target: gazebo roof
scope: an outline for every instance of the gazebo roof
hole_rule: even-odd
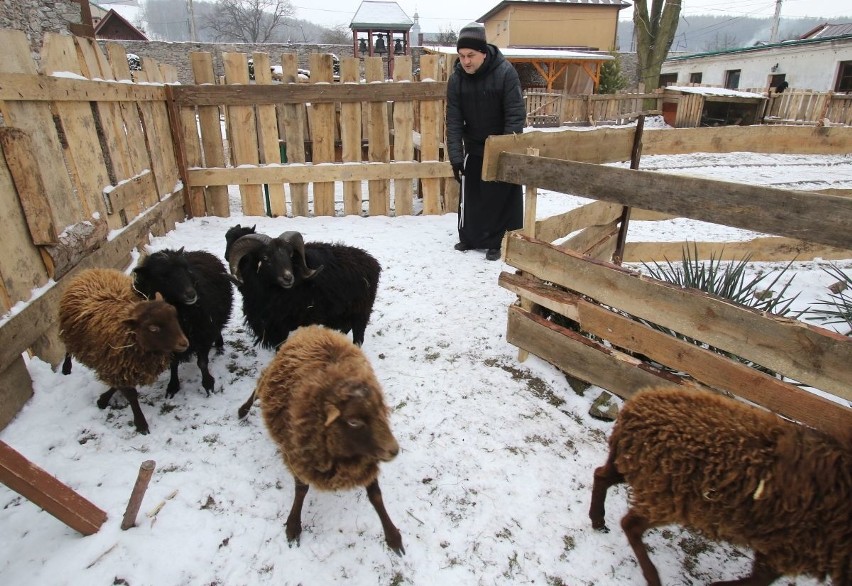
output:
[[[376,29],[386,31],[409,31],[414,23],[396,2],[392,1],[370,0],[363,0],[350,23],[350,30],[367,30]]]

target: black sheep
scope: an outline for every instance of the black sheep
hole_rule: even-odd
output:
[[[172,398],[180,388],[178,365],[195,355],[202,377],[202,385],[209,395],[215,382],[208,368],[208,354],[214,345],[220,353],[224,345],[222,331],[231,316],[233,296],[231,279],[222,261],[212,254],[204,251],[187,251],[181,250],[164,250],[156,252],[143,259],[138,267],[134,269],[134,284],[137,291],[148,298],[159,292],[166,300],[177,308],[180,324],[190,343],[189,348],[184,352],[174,355],[171,364],[170,378],[167,388],[167,397]]]
[[[253,332],[256,342],[267,348],[276,348],[287,339],[290,332],[303,325],[323,325],[346,334],[352,331],[354,344],[362,345],[376,295],[381,268],[377,260],[364,250],[346,245],[315,242],[304,243],[299,232],[286,232],[275,238],[253,232],[231,241],[226,258],[237,280],[242,294],[245,322]],[[251,229],[236,226],[228,231],[232,236]]]

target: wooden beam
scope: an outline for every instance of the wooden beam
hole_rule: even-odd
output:
[[[53,215],[42,178],[41,170],[35,157],[35,149],[29,134],[18,128],[0,127],[0,145],[3,149],[8,167],[16,188],[17,194],[27,222],[32,243],[36,245],[53,244],[57,243],[57,230],[53,220]]]
[[[605,340],[617,348],[647,357],[676,371],[683,372],[709,387],[731,393],[786,417],[831,433],[842,434],[852,426],[852,410],[837,403],[717,353],[651,328],[628,317],[590,302],[573,293],[548,285],[537,278],[503,272],[499,278],[499,285],[530,301],[575,321],[582,330]]]
[[[229,168],[190,169],[188,173],[189,186],[233,185],[277,182],[284,183],[306,183],[311,182],[400,179],[452,177],[451,167],[448,162],[429,161],[431,162],[415,162],[365,163],[357,165],[342,163],[325,163],[320,165],[302,164]]]
[[[29,461],[4,442],[0,441],[0,481],[11,489],[20,494],[73,529],[87,536],[96,533],[108,517],[105,512],[39,467]]]
[[[695,177],[617,168],[578,162],[502,152],[496,179],[519,184],[533,183],[541,188],[680,216],[755,231],[806,240],[840,248],[852,248],[852,233],[849,229],[849,220],[852,216],[852,200],[844,197],[742,184]]]
[[[552,245],[533,240],[517,232],[511,232],[506,235],[505,262],[511,266],[590,297],[598,302],[732,353],[798,381],[832,393],[847,400],[852,400],[852,339],[829,330],[780,316],[766,316],[761,312],[713,297],[694,289],[683,289],[673,284],[662,282],[610,263],[592,260],[568,250],[562,250]]]
[[[209,105],[252,106],[260,104],[283,104],[368,102],[373,101],[429,101],[446,99],[446,82],[413,82],[405,83],[335,84],[317,84],[289,83],[266,86],[261,85],[217,86],[174,86],[174,98],[182,105]]]
[[[22,73],[0,73],[0,100],[19,101],[48,101],[52,102],[77,101],[119,102],[124,101],[165,101],[165,87],[153,85],[138,85],[105,80],[98,81]]]

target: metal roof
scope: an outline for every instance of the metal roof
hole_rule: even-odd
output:
[[[367,30],[373,29],[397,31],[409,31],[414,23],[395,1],[363,0],[350,23],[350,29]]]
[[[760,51],[790,47],[798,47],[837,41],[852,41],[852,34],[838,36],[788,40],[776,43],[769,43],[746,47],[728,49],[702,53],[698,53],[668,57],[664,62],[676,62],[722,55],[727,55]]]
[[[848,35],[852,35],[852,23],[840,23],[834,24],[828,23],[824,23],[801,36],[800,39],[812,39],[834,37]]]
[[[476,20],[479,22],[484,22],[493,15],[509,5],[537,5],[590,6],[615,7],[619,9],[630,7],[631,4],[622,0],[503,0],[482,16]]]

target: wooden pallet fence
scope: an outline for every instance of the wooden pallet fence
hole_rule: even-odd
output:
[[[662,94],[658,92],[653,93],[629,93],[578,95],[546,94],[555,102],[555,96],[560,96],[560,108],[554,112],[558,115],[558,125],[585,124],[623,124],[636,119],[640,114],[656,115],[661,113]],[[525,92],[525,98],[528,94],[534,99],[537,92]],[[645,105],[648,100],[652,101],[653,107],[649,108]],[[534,106],[535,101],[529,103]]]
[[[496,151],[489,138],[485,158],[498,160],[492,178],[599,200],[596,204],[536,225],[536,237],[518,231],[508,234],[504,243],[506,262],[522,274],[502,273],[499,284],[521,296],[522,303],[509,309],[507,340],[547,360],[571,374],[626,397],[643,386],[676,384],[731,393],[795,420],[834,433],[844,433],[852,423],[852,410],[841,403],[852,399],[852,340],[832,331],[795,320],[773,316],[660,281],[608,262],[617,228],[612,222],[622,205],[637,209],[637,217],[660,218],[667,214],[744,228],[851,250],[852,240],[844,226],[852,211],[852,199],[843,196],[790,191],[601,166],[574,161]],[[706,347],[718,349],[835,396],[842,401],[832,401],[710,350]],[[585,234],[559,246],[538,239],[566,236],[580,227]],[[698,341],[701,347],[659,330],[658,326]],[[775,209],[775,218],[766,218],[763,209]],[[549,311],[563,319],[546,319]]]
[[[0,258],[0,424],[2,429],[31,395],[32,387],[22,355],[26,351],[56,365],[64,355],[56,324],[56,299],[66,279],[91,262],[93,255],[102,262],[97,266],[124,268],[129,263],[131,250],[146,244],[149,234],[162,234],[185,216],[163,82],[175,79],[175,70],[148,61],[146,75],[155,82],[141,86],[132,82],[124,48],[110,42],[105,53],[90,39],[51,34],[45,37],[41,73],[33,60],[25,34],[16,30],[0,30],[5,59],[0,62],[0,108],[5,122],[0,134],[0,214],[4,219],[4,253]],[[5,312],[21,301],[27,305],[12,317]]]

